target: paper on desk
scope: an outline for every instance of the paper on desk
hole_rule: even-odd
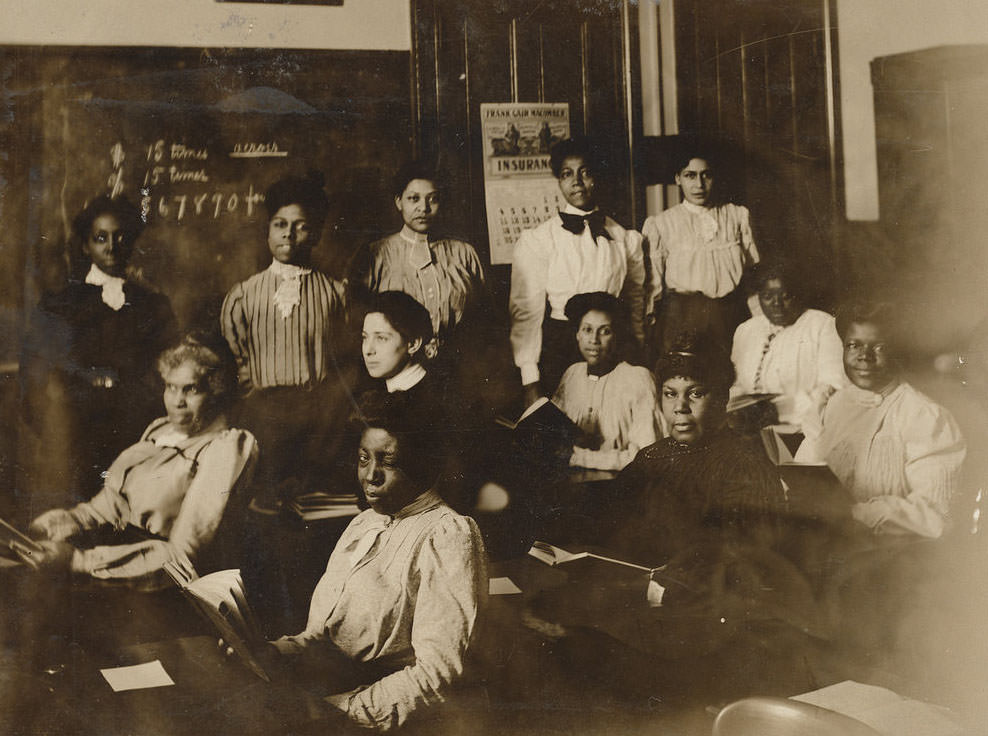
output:
[[[509,577],[497,577],[489,579],[489,595],[509,595],[522,593],[522,591]]]
[[[143,664],[102,669],[100,671],[108,683],[115,692],[137,689],[170,686],[175,684],[163,667],[159,659]]]
[[[791,699],[797,700],[838,712],[861,721],[887,736],[959,736],[964,731],[951,716],[949,710],[923,702],[906,698],[888,689],[851,681],[845,681],[808,693],[795,696]]]

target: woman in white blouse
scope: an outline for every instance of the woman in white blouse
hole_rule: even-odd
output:
[[[854,497],[853,519],[878,534],[911,534],[929,538],[939,538],[945,530],[951,500],[956,491],[966,450],[960,429],[949,412],[901,379],[901,365],[894,338],[894,310],[889,304],[849,304],[838,311],[837,328],[843,339],[843,364],[851,385],[836,392],[823,410],[816,442],[808,435],[797,453],[797,460],[823,460]]]
[[[684,199],[681,203],[645,220],[642,231],[651,264],[650,287],[645,303],[646,319],[654,320],[653,351],[663,354],[669,350],[674,339],[685,330],[705,334],[725,347],[729,346],[734,330],[747,314],[744,299],[738,287],[747,271],[759,261],[759,254],[753,237],[747,207],[719,201],[714,164],[711,154],[698,149],[687,152],[680,157],[674,177]]]
[[[510,291],[511,341],[515,364],[520,370],[526,407],[556,385],[564,370],[579,357],[574,352],[571,332],[565,317],[565,304],[575,294],[602,291],[620,297],[628,306],[635,335],[641,342],[645,269],[641,237],[637,232],[626,230],[598,209],[597,182],[601,167],[595,148],[585,139],[566,139],[552,147],[550,163],[568,206],[535,228],[523,232],[514,248]]]
[[[806,308],[800,281],[789,263],[777,262],[758,266],[753,278],[762,312],[743,322],[735,332],[731,356],[736,372],[736,380],[731,390],[731,398],[752,394],[778,394],[774,401],[778,421],[803,429],[803,418],[819,410],[833,392],[847,384],[842,362],[842,345],[833,316],[819,310]]]
[[[164,383],[163,399],[167,415],[150,423],[139,441],[122,452],[107,470],[102,490],[93,498],[70,509],[53,509],[35,518],[29,530],[40,539],[41,553],[17,550],[31,567],[50,569],[63,568],[99,579],[128,582],[147,589],[168,583],[161,571],[165,561],[187,557],[196,562],[215,539],[229,508],[243,501],[243,487],[249,482],[257,455],[257,446],[251,433],[227,426],[226,413],[237,386],[236,364],[221,339],[192,334],[162,354],[157,364]]]
[[[563,375],[552,401],[581,429],[582,435],[570,458],[570,466],[607,470],[622,470],[642,448],[651,445],[661,434],[658,421],[658,403],[654,377],[647,368],[631,365],[623,360],[624,353],[633,339],[626,308],[617,298],[604,292],[576,295],[567,302],[566,315],[575,328],[577,345],[583,361],[570,366]]]
[[[302,632],[270,642],[259,653],[277,674],[289,675],[324,696],[327,706],[344,714],[354,724],[381,732],[399,727],[448,699],[455,683],[463,676],[467,658],[474,644],[488,588],[484,546],[475,521],[452,510],[433,488],[445,452],[436,430],[418,422],[405,393],[370,392],[361,397],[358,420],[362,425],[356,475],[370,507],[357,516],[343,533],[312,596],[307,624]]]

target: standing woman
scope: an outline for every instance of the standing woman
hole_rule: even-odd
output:
[[[672,340],[683,331],[691,331],[707,335],[726,349],[730,347],[734,331],[747,314],[743,292],[738,288],[744,276],[759,260],[759,254],[753,237],[747,207],[719,201],[716,183],[716,165],[710,154],[700,150],[692,150],[681,157],[674,177],[684,199],[681,203],[657,215],[647,218],[642,229],[650,259],[651,279],[645,312],[654,323],[653,351],[663,354],[669,350]]]
[[[334,427],[338,411],[345,411],[347,391],[347,304],[345,284],[311,268],[311,250],[317,246],[328,214],[328,200],[323,189],[323,174],[310,171],[306,176],[281,178],[267,190],[265,204],[268,214],[267,243],[273,259],[269,267],[233,287],[224,300],[221,313],[221,329],[238,362],[241,385],[247,392],[240,424],[254,433],[262,450],[257,483],[261,496],[255,496],[254,510],[271,511],[315,474],[318,461],[332,454],[332,437],[327,435]]]
[[[626,230],[598,209],[597,182],[601,167],[597,153],[587,139],[562,140],[552,148],[550,162],[567,205],[565,209],[537,227],[523,232],[515,246],[510,289],[511,340],[515,364],[520,369],[526,407],[557,384],[566,368],[579,359],[565,313],[566,302],[578,293],[605,292],[620,297],[628,305],[635,335],[641,341],[645,270],[641,236],[636,232]]]
[[[69,254],[72,267],[69,283],[61,291],[42,297],[24,342],[21,364],[24,420],[39,452],[28,449],[34,442],[26,443],[25,467],[29,468],[28,486],[41,492],[55,487],[69,490],[69,498],[34,499],[43,506],[88,498],[100,484],[100,473],[155,415],[157,407],[153,397],[155,356],[175,337],[176,325],[169,299],[151,288],[128,264],[136,241],[145,226],[137,207],[126,199],[102,195],[89,202],[73,220]]]
[[[442,207],[444,183],[437,172],[421,161],[411,161],[396,173],[393,189],[394,202],[403,222],[401,230],[369,246],[369,267],[361,279],[370,292],[401,291],[411,296],[428,310],[440,346],[448,345],[454,335],[458,336],[481,316],[488,301],[484,272],[477,253],[472,245],[456,239],[436,237],[436,229]]]

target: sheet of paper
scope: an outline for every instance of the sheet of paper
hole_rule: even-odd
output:
[[[175,684],[158,659],[154,661],[137,665],[100,669],[101,673],[113,690],[117,692],[128,690],[170,686]]]
[[[498,577],[489,579],[489,595],[509,595],[522,593],[521,589],[508,577]]]

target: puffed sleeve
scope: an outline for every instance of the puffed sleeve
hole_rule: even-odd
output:
[[[852,515],[858,521],[880,533],[898,534],[911,533],[930,538],[939,538],[943,533],[951,499],[957,488],[966,451],[965,442],[958,426],[951,415],[943,408],[927,400],[925,405],[905,414],[898,422],[902,428],[905,451],[905,477],[908,488],[905,496],[889,494],[877,496],[853,506]]]
[[[381,731],[387,731],[404,724],[416,710],[446,700],[450,685],[463,674],[465,657],[477,630],[478,620],[487,597],[487,579],[485,555],[480,534],[475,522],[468,517],[451,515],[444,518],[428,542],[422,547],[418,563],[420,577],[411,636],[415,662],[401,670],[386,676],[350,697],[346,709],[349,718],[359,725]]]
[[[656,304],[663,296],[665,266],[668,253],[661,235],[658,217],[654,216],[646,218],[642,228],[642,233],[645,251],[649,254],[649,260],[650,272],[648,280],[648,289],[645,295],[644,310],[646,317],[653,315],[656,309]]]
[[[242,430],[230,429],[223,432],[198,454],[196,461],[196,470],[167,540],[150,540],[132,544],[99,546],[78,552],[72,567],[78,572],[85,572],[102,579],[125,579],[146,578],[160,571],[165,562],[185,555],[194,561],[198,551],[214,537],[231,497],[249,482],[257,456],[257,443],[250,433]]]
[[[548,254],[544,248],[540,248],[533,230],[527,230],[521,235],[514,248],[510,287],[509,306],[511,321],[510,339],[516,366],[520,369],[522,384],[527,385],[538,381],[540,376],[538,366],[542,343],[542,324],[545,314]]]
[[[250,347],[249,340],[250,331],[247,317],[243,284],[238,282],[227,294],[222,304],[220,318],[221,330],[236,360],[241,384],[246,386],[250,384],[249,356]]]
[[[637,232],[629,230],[625,232],[624,242],[627,260],[627,272],[621,294],[622,298],[628,306],[631,314],[633,331],[640,344],[644,341],[643,321],[646,309],[644,304],[646,275],[645,270],[643,242],[642,236]]]

